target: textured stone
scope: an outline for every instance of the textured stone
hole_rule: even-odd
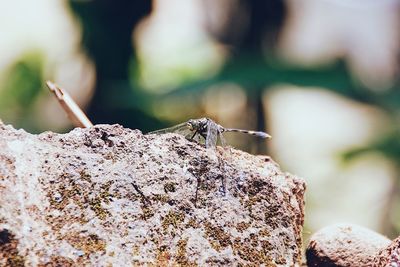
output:
[[[81,265],[104,266],[125,266],[148,263],[158,265],[239,265],[247,264],[271,266],[291,266],[301,263],[301,234],[304,212],[304,181],[298,177],[285,173],[268,156],[255,156],[230,148],[207,149],[176,134],[154,135],[144,135],[138,130],[125,129],[118,125],[98,125],[89,129],[76,129],[66,134],[58,134],[50,132],[34,135],[0,124],[0,265],[23,266],[72,266]]]
[[[378,254],[379,250],[387,247],[390,243],[389,239],[377,233],[363,227],[352,224],[336,224],[323,228],[311,237],[306,253],[307,261],[307,266],[357,266],[361,267],[366,266],[371,266],[375,256]]]
[[[375,258],[374,261],[374,267],[400,267],[400,236],[394,240],[389,246],[381,250]]]

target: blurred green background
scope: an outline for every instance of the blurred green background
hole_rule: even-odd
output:
[[[180,123],[188,119],[209,116],[224,126],[267,131],[274,139],[266,142],[238,134],[226,135],[229,144],[252,153],[270,154],[284,169],[305,178],[308,183],[305,234],[309,234],[330,223],[347,221],[364,225],[392,237],[400,234],[400,137],[399,130],[400,94],[399,82],[400,20],[400,2],[396,0],[379,1],[307,0],[268,1],[264,0],[245,1],[237,0],[172,0],[132,1],[81,0],[59,1],[47,0],[29,1],[0,1],[0,119],[34,134],[47,130],[66,132],[73,128],[55,99],[44,85],[45,80],[53,80],[70,93],[94,123],[116,123],[146,132]]]

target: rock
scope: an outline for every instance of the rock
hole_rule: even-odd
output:
[[[399,267],[400,265],[400,236],[394,240],[389,246],[381,250],[375,258],[374,261],[374,267]]]
[[[301,236],[304,214],[304,181],[298,177],[285,173],[268,156],[254,156],[238,150],[219,147],[213,151],[176,134],[155,135],[144,135],[138,130],[125,129],[118,125],[100,125],[87,129],[76,129],[66,134],[58,134],[50,132],[34,135],[0,124],[0,265],[21,266],[83,266],[121,266],[150,264],[159,265],[237,265],[292,266],[301,263]]]
[[[312,236],[306,251],[307,265],[310,266],[372,266],[372,263],[375,257],[381,249],[386,248],[390,243],[389,239],[377,233],[363,227],[352,224],[336,224],[323,228]]]

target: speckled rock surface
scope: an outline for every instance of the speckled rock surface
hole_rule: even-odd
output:
[[[375,258],[374,261],[374,267],[400,267],[400,236],[394,240],[389,246],[381,250]]]
[[[244,152],[227,148],[209,150],[178,135],[144,135],[138,130],[125,129],[118,125],[98,125],[89,129],[76,129],[66,134],[46,133],[34,135],[0,124],[0,265],[19,266],[129,266],[147,263],[157,265],[237,265],[293,266],[301,262],[301,234],[304,212],[303,196],[305,188],[303,180],[280,170],[278,165],[266,156],[254,156]]]
[[[367,266],[372,266],[374,258],[380,250],[387,247],[390,243],[389,239],[375,232],[360,226],[352,224],[334,224],[320,230],[311,237],[306,253],[307,261],[307,266],[356,266],[360,267]]]

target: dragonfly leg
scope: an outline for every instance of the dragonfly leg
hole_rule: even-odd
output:
[[[194,140],[193,139],[196,135],[198,132],[198,131],[197,129],[191,137],[190,140]]]
[[[223,136],[222,132],[220,131],[218,131],[218,135],[220,142],[220,143],[222,147],[226,147],[226,142],[224,137]]]

